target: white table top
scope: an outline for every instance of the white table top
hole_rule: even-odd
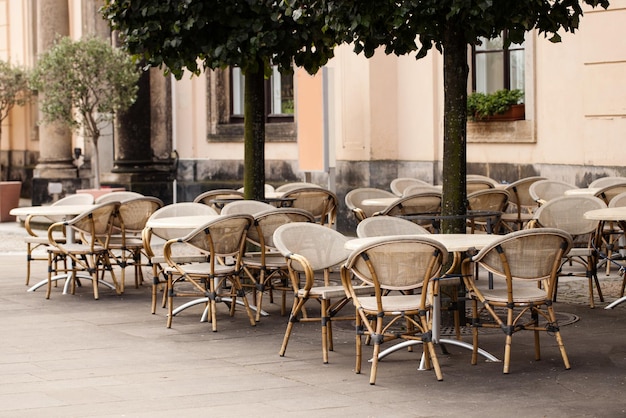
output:
[[[94,205],[51,205],[45,206],[35,206],[19,207],[11,209],[10,214],[14,216],[27,216],[31,215],[38,216],[74,216],[82,213],[94,207]]]
[[[422,235],[408,235],[411,236],[417,236],[430,238],[444,245],[449,252],[455,252],[466,251],[472,248],[479,250],[489,245],[502,237],[501,235],[483,234],[424,234]],[[391,237],[387,237],[358,238],[347,241],[344,246],[347,250],[354,250],[363,246]]]
[[[364,199],[361,203],[361,205],[371,207],[383,207],[385,208],[400,199],[402,198],[400,197],[384,197],[382,198],[378,198]]]
[[[187,216],[179,216],[150,219],[146,222],[146,227],[152,228],[158,236],[164,239],[172,239],[186,236],[188,234],[197,228],[219,217],[221,215],[191,215]]]
[[[584,216],[586,219],[603,221],[626,221],[626,207],[616,207],[612,208],[608,208],[598,209],[590,211],[584,213]]]
[[[571,189],[564,192],[565,195],[589,195],[593,196],[600,190],[602,189],[598,188],[577,188],[575,189]]]

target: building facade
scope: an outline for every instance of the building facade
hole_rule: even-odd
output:
[[[341,200],[349,189],[366,186],[388,188],[391,180],[397,177],[417,177],[436,183],[440,181],[443,147],[443,59],[436,51],[423,58],[387,56],[380,52],[370,59],[354,54],[349,46],[340,46],[322,74],[316,76],[319,82],[303,88],[310,77],[297,71],[293,78],[293,117],[268,117],[266,147],[266,182],[276,184],[305,178],[334,187]],[[613,0],[608,10],[587,10],[576,34],[564,34],[562,43],[554,44],[532,32],[528,34],[522,50],[512,52],[509,79],[524,89],[525,120],[505,122],[468,122],[467,154],[468,172],[487,175],[499,181],[508,182],[530,175],[539,175],[584,186],[597,177],[626,174],[623,143],[626,130],[626,17],[626,0]],[[169,106],[161,106],[161,124],[152,133],[163,137],[150,145],[160,148],[155,156],[169,163],[171,151],[176,151],[176,200],[193,200],[196,194],[209,188],[241,185],[243,177],[243,126],[237,112],[237,75],[227,69],[167,83]],[[37,20],[37,7],[47,2],[67,5],[68,36],[76,38],[94,30],[93,16],[100,2],[73,0],[0,0],[0,57],[28,66],[34,65],[43,22]],[[14,167],[24,164],[25,169],[18,173],[28,176],[30,167],[40,164],[42,143],[46,140],[36,123],[36,105],[14,110],[2,131],[2,159],[11,153]],[[490,61],[482,61],[480,49],[468,52],[468,62],[472,63],[468,91],[488,85],[484,77]],[[311,133],[298,128],[311,125],[311,121],[323,125],[324,131],[313,136],[312,144],[323,149],[323,162],[309,162],[304,139]],[[117,149],[113,138],[103,155],[102,167],[110,167],[114,173]],[[74,134],[67,149],[88,148]],[[103,183],[119,184],[119,177],[114,174],[103,176]],[[324,98],[319,104],[312,97],[311,88]],[[343,208],[339,222],[350,222]]]

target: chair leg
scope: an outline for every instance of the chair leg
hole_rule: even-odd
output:
[[[560,331],[557,327],[554,333],[563,361],[566,370],[569,370],[571,368],[570,364],[565,348]],[[556,317],[552,306],[548,306],[547,308],[550,321],[554,324],[556,324]]]
[[[298,321],[298,316],[304,304],[308,299],[296,297],[298,296],[294,294],[294,301],[291,313],[290,314],[283,340],[279,353],[282,358],[285,354],[291,333],[293,328],[293,324]]]
[[[328,300],[322,298],[321,303],[320,312],[321,322],[322,344],[322,351],[323,363],[326,364],[328,363],[328,356],[329,346],[333,343],[329,343],[329,339],[331,342],[333,337],[329,338],[330,327],[329,326],[330,322],[330,318],[328,312]]]
[[[363,343],[362,338],[363,327],[362,320],[357,310],[355,315],[356,341],[356,354],[355,373],[359,374],[361,373],[362,353],[362,347]]]
[[[168,312],[166,324],[166,328],[171,328],[173,316],[173,295],[174,297],[172,274],[168,272],[167,277],[167,283],[166,287],[165,292],[167,296],[167,304]]]

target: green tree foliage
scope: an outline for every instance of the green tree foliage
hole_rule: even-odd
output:
[[[0,59],[0,140],[2,137],[2,123],[8,117],[10,112],[14,106],[23,106],[28,102],[31,96],[31,91],[28,82],[28,74],[26,70],[20,67],[11,65],[11,64]]]
[[[40,56],[31,78],[33,88],[41,93],[39,105],[43,116],[43,123],[59,122],[66,125],[92,141],[94,153],[92,160],[94,171],[94,187],[99,188],[98,141],[101,135],[101,129],[113,119],[115,112],[128,109],[135,101],[140,70],[132,61],[129,55],[99,38],[91,37],[76,41],[66,37],[58,39],[54,46]]]
[[[118,30],[128,50],[153,66],[166,66],[165,71],[181,78],[184,68],[198,75],[202,70],[239,66],[246,77],[244,96],[244,186],[246,198],[260,199],[264,197],[265,174],[264,169],[265,117],[263,79],[271,74],[271,65],[277,65],[281,73],[292,73],[292,64],[305,68],[312,75],[333,56],[333,49],[336,43],[335,32],[326,26],[325,10],[314,2],[302,2],[296,7],[288,1],[264,0],[216,0],[210,1],[186,0],[107,0],[103,9],[104,16],[111,21],[113,28]]]
[[[468,46],[478,44],[480,37],[493,38],[499,36],[503,30],[508,30],[508,42],[521,43],[526,32],[535,29],[553,42],[559,42],[561,38],[560,32],[573,32],[578,29],[584,3],[593,7],[601,6],[605,8],[609,6],[608,0],[390,0],[322,0],[328,12],[329,26],[344,35],[344,40],[353,43],[355,51],[371,58],[377,48],[384,47],[385,53],[400,55],[415,52],[418,59],[424,57],[433,47],[444,54],[444,139],[443,172],[444,215],[460,215],[466,212],[466,191],[465,187],[466,161],[467,84],[468,72],[467,56]],[[444,232],[464,232],[464,221],[460,219],[454,222],[444,222],[443,228]]]

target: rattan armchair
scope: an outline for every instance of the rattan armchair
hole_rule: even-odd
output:
[[[283,198],[288,199],[294,199],[291,207],[305,210],[311,213],[315,218],[318,223],[329,227],[333,227],[336,221],[338,205],[338,199],[335,193],[329,190],[318,187],[307,187],[288,191],[284,193]]]
[[[294,299],[283,341],[279,352],[280,356],[284,356],[295,323],[302,322],[316,322],[321,324],[322,356],[324,364],[329,362],[329,351],[333,351],[332,322],[339,320],[354,320],[354,316],[339,316],[341,310],[348,302],[344,288],[339,284],[331,284],[330,275],[331,269],[339,265],[345,261],[351,252],[343,247],[348,238],[342,234],[334,230],[315,223],[298,222],[283,225],[276,229],[273,236],[274,244],[281,254],[286,258]],[[308,302],[319,302],[320,316],[313,316],[305,310]]]
[[[220,214],[224,215],[235,214],[247,214],[252,215],[274,209],[276,209],[276,207],[267,203],[259,201],[253,200],[239,200],[226,204],[221,210]]]
[[[447,261],[448,252],[444,246],[425,235],[420,237],[401,236],[383,237],[354,251],[341,269],[342,282],[355,307],[356,315],[356,374],[361,372],[363,336],[370,338],[374,346],[371,359],[370,384],[375,384],[381,345],[392,340],[418,341],[422,343],[426,368],[432,363],[437,380],[443,379],[432,339],[432,314],[431,310],[432,280],[440,275],[443,264]],[[353,276],[373,287],[373,295],[365,295],[356,291],[353,282]],[[421,287],[422,293],[416,293]]]
[[[104,273],[109,272],[116,292],[120,294],[120,288],[112,268],[109,253],[109,240],[113,227],[113,219],[117,214],[120,202],[108,202],[97,205],[70,220],[53,223],[48,229],[49,246],[47,250],[48,254],[48,278],[46,298],[50,299],[52,282],[55,272],[54,261],[59,257],[66,258],[70,263],[68,280],[71,280],[71,293],[75,294],[76,282],[80,274],[90,278],[92,282],[94,299],[99,299],[99,293],[98,286],[104,278]],[[74,234],[80,235],[80,240],[58,240],[55,232],[64,228],[72,228]]]
[[[102,195],[95,199],[95,203],[97,204],[115,201],[122,202],[126,200],[139,198],[145,196],[142,194],[137,192],[129,191],[118,191],[114,192],[108,193]]]
[[[216,210],[209,206],[201,203],[189,202],[182,202],[164,206],[153,213],[148,220],[142,234],[143,247],[148,259],[148,265],[152,270],[152,289],[151,312],[155,315],[158,289],[166,284],[167,280],[163,272],[163,267],[167,265],[166,261],[163,254],[163,248],[164,242],[170,239],[185,235],[195,228],[185,230],[155,227],[149,226],[151,220],[183,216],[218,216]],[[188,246],[181,245],[173,247],[171,257],[180,263],[185,262],[197,262],[206,261],[206,256],[199,251],[190,249]],[[162,306],[166,307],[166,292],[163,296]]]
[[[500,189],[490,188],[467,194],[468,210],[474,211],[503,212],[506,208],[508,204],[510,196],[506,190]],[[491,233],[500,231],[500,216],[474,217],[467,220],[468,229],[470,233],[480,232]]]
[[[505,190],[509,192],[510,198],[507,212],[503,213],[501,219],[503,227],[509,231],[513,231],[523,229],[528,222],[532,219],[534,210],[537,208],[538,204],[529,193],[529,189],[532,184],[538,181],[547,179],[545,177],[537,176],[533,176],[520,179],[506,186]]]
[[[569,369],[570,365],[555,314],[553,301],[556,285],[556,280],[562,261],[572,246],[572,237],[563,230],[551,228],[538,228],[514,232],[503,236],[491,245],[484,248],[474,256],[465,260],[462,265],[463,276],[468,290],[467,295],[472,301],[472,322],[473,344],[472,364],[477,364],[479,327],[497,328],[503,331],[505,338],[503,373],[509,374],[510,368],[512,337],[517,332],[526,330],[534,332],[535,344],[535,360],[540,360],[540,351],[539,332],[544,331],[555,337],[565,368]],[[480,267],[494,274],[494,281],[505,282],[491,287],[479,286],[480,281],[475,281],[471,273],[474,269],[472,263],[478,263]],[[482,319],[481,312],[487,313],[489,320]],[[543,282],[543,286],[538,286],[538,282]],[[544,322],[539,322],[540,317]]]
[[[254,215],[254,226],[248,230],[247,236],[248,246],[252,245],[252,250],[247,249],[242,260],[244,275],[250,282],[254,290],[254,304],[256,308],[256,321],[259,321],[262,313],[263,294],[268,291],[272,303],[274,290],[281,291],[281,315],[286,315],[286,292],[290,289],[288,269],[285,257],[276,249],[273,238],[274,231],[282,225],[294,222],[315,222],[314,217],[308,212],[300,209],[290,208],[273,208]]]
[[[215,189],[204,192],[197,196],[193,199],[193,203],[201,203],[209,206],[214,209],[216,213],[220,214],[223,205],[218,205],[213,202],[213,200],[218,199],[243,199],[243,192],[237,190],[231,189]]]
[[[241,266],[241,260],[246,240],[246,235],[254,220],[253,216],[242,214],[237,215],[222,215],[195,229],[184,237],[171,239],[166,242],[163,249],[163,254],[169,266],[166,270],[167,282],[168,313],[167,324],[168,329],[172,326],[174,298],[181,297],[206,298],[208,311],[213,332],[217,331],[217,302],[227,301],[230,306],[230,316],[234,316],[238,300],[242,302],[251,325],[257,325],[240,280]],[[182,243],[207,256],[205,262],[181,262],[173,255],[172,246]],[[183,284],[188,285],[191,289],[186,288]]]
[[[442,196],[441,192],[426,192],[400,198],[383,210],[374,214],[373,216],[402,216],[409,215],[432,214],[437,214],[441,212]],[[428,229],[432,227],[432,220],[422,220],[415,222]]]
[[[31,270],[31,263],[34,261],[48,261],[47,256],[37,255],[35,250],[46,248],[49,244],[47,234],[39,234],[34,226],[38,221],[40,217],[32,215],[28,215],[24,221],[24,226],[29,235],[24,238],[27,253],[26,260],[26,285],[28,286],[30,282]],[[87,193],[83,194],[78,194],[68,195],[51,204],[51,206],[72,205],[89,205],[94,203],[94,197],[90,194]],[[42,221],[46,223],[63,221],[63,217],[46,216]],[[57,242],[65,242],[65,230],[59,232],[56,238]],[[59,271],[58,261],[66,261],[57,259],[53,270]]]
[[[368,188],[364,187],[351,190],[345,195],[345,202],[346,206],[353,214],[358,222],[360,222],[367,218],[371,217],[376,212],[385,208],[383,207],[378,208],[373,206],[368,206],[362,205],[363,200],[378,198],[394,198],[398,196],[386,190],[375,188]]]
[[[404,196],[405,189],[411,186],[432,186],[431,184],[425,181],[416,178],[404,177],[400,177],[392,180],[390,184],[390,189],[394,195],[399,196]]]
[[[566,191],[578,188],[571,184],[565,182],[554,180],[547,180],[540,180],[531,184],[529,188],[529,196],[540,206],[553,199],[565,195]]]
[[[595,284],[600,301],[604,300],[598,279],[596,262],[597,258],[597,251],[593,246],[594,234],[598,226],[598,221],[586,219],[584,213],[591,210],[606,208],[606,204],[597,197],[585,195],[565,196],[552,199],[538,209],[530,226],[539,227],[558,228],[570,234],[574,240],[573,245],[563,262],[574,262],[584,268],[584,273],[580,274],[571,273],[567,275],[579,275],[588,279],[589,297],[589,304],[592,309],[595,305],[593,288]],[[558,288],[558,277],[564,273],[560,272],[555,279],[555,299]]]
[[[357,225],[357,236],[360,238],[374,237],[394,235],[408,235],[429,234],[430,232],[425,228],[415,223],[398,217],[381,215],[374,217],[368,218]]]
[[[125,289],[125,273],[128,266],[134,266],[135,287],[136,289],[143,280],[142,264],[142,257],[149,257],[144,249],[144,244],[141,235],[147,221],[155,211],[163,207],[163,203],[159,198],[144,196],[142,197],[131,198],[121,202],[118,214],[114,219],[114,232],[109,241],[109,247],[116,262],[121,268],[120,290],[123,293]]]

